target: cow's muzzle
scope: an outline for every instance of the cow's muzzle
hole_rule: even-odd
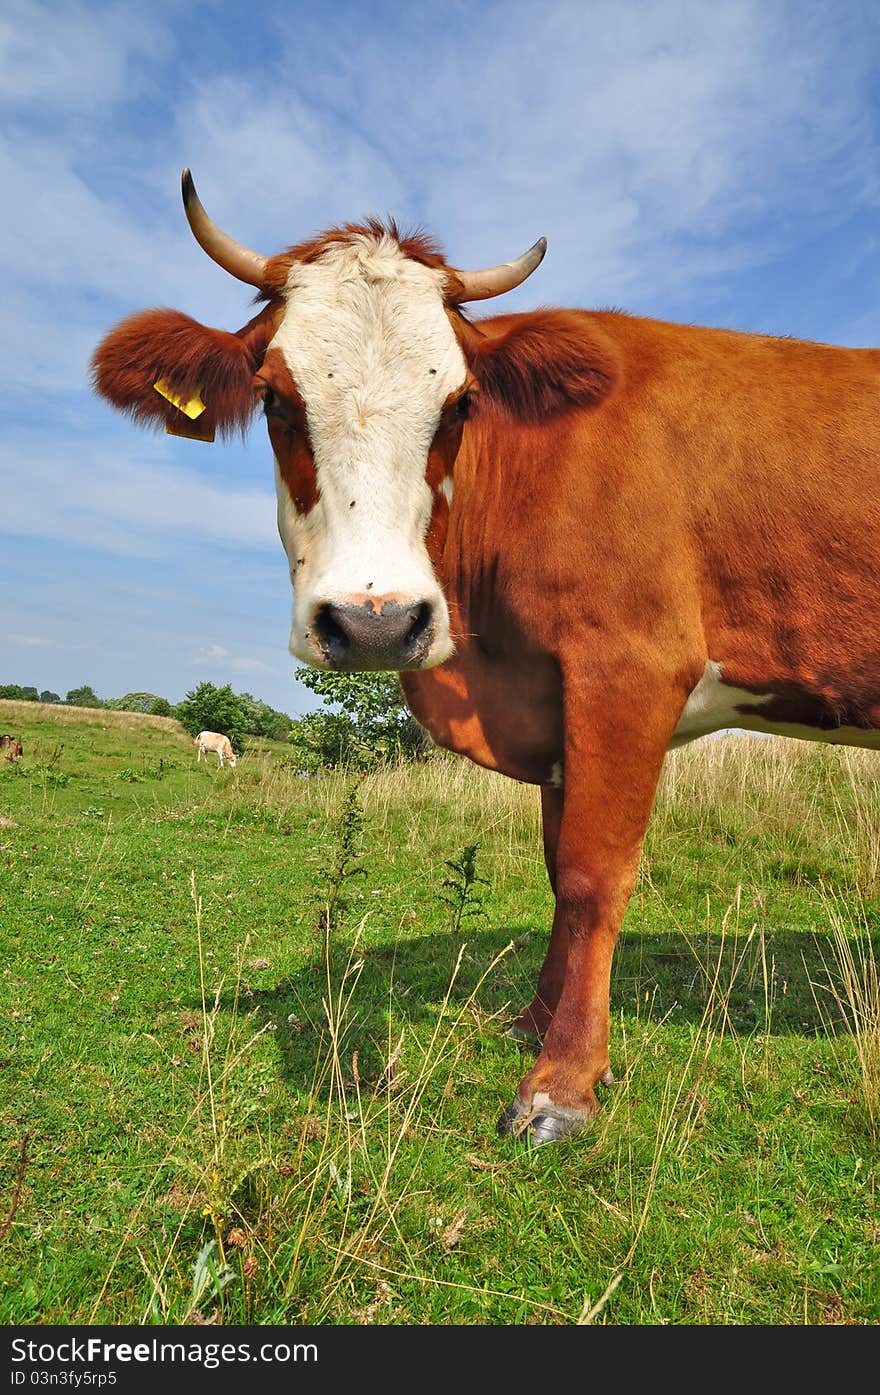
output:
[[[317,610],[310,627],[313,641],[329,668],[347,671],[370,670],[406,670],[421,668],[428,658],[435,635],[435,612],[431,602],[424,600],[409,603],[390,599],[375,598],[360,603],[344,604],[323,603]]]

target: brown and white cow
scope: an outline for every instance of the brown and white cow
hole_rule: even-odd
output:
[[[207,752],[214,752],[218,758],[218,766],[222,767],[227,762],[233,769],[238,762],[231,743],[226,735],[205,730],[200,732],[195,739],[197,746],[197,763],[199,763],[204,755],[207,762]]]
[[[23,755],[23,749],[22,742],[17,738],[9,734],[2,734],[0,737],[0,751],[6,760],[13,762],[19,762]]]
[[[319,668],[400,670],[407,702],[438,743],[541,790],[546,862],[557,906],[537,991],[511,1029],[543,1043],[498,1128],[546,1142],[571,1134],[597,1109],[596,1085],[609,1082],[609,980],[614,944],[631,891],[664,755],[678,744],[729,726],[864,746],[880,745],[880,353],[674,324],[614,313],[552,308],[471,322],[460,306],[511,289],[538,265],[543,242],[515,262],[473,274],[450,268],[432,243],[374,223],[345,227],[266,259],[238,245],[210,221],[184,172],[184,203],[195,237],[220,266],[258,289],[266,305],[241,331],[225,334],[167,309],[142,312],[114,328],[95,353],[96,390],[140,421],[203,437],[245,427],[257,401],[265,413],[276,464],[279,527],[294,587],[291,652]]]

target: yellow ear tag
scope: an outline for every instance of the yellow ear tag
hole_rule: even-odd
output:
[[[187,400],[172,391],[164,380],[161,379],[154,383],[154,389],[189,419],[193,422],[205,412],[206,406],[198,394]],[[191,439],[213,442],[215,436],[214,429],[201,430],[197,427],[182,424],[176,428],[166,422],[166,433]]]
[[[205,405],[198,394],[187,401],[173,392],[164,380],[160,379],[154,385],[154,389],[169,402],[187,415],[193,421],[205,411]]]

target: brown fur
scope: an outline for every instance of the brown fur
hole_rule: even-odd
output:
[[[596,406],[612,393],[621,375],[620,360],[613,340],[603,333],[589,316],[579,312],[547,309],[525,315],[501,317],[474,324],[460,320],[457,328],[472,373],[482,389],[485,400],[517,420],[539,422],[572,408]]]
[[[275,458],[287,490],[299,513],[307,515],[318,499],[317,477],[308,431],[305,404],[280,351],[273,349],[268,352],[255,380],[256,390],[262,396],[268,388],[272,395],[273,405],[266,413],[266,423]]]
[[[394,219],[384,221],[372,217],[364,223],[348,223],[339,228],[327,230],[293,246],[286,252],[269,259],[265,281],[266,295],[280,295],[285,289],[293,262],[310,263],[316,260],[333,245],[349,242],[356,238],[367,237],[377,241],[387,235],[397,242],[404,254],[413,260],[432,268],[446,268],[450,294],[456,294],[461,287],[453,271],[447,267],[439,244],[430,236],[422,232],[402,233]]]
[[[119,323],[98,346],[92,360],[92,383],[95,390],[142,425],[178,428],[184,415],[155,390],[156,380],[164,380],[174,393],[188,399],[198,393],[207,409],[198,419],[199,428],[215,428],[225,435],[245,431],[255,411],[253,377],[274,331],[278,308],[271,304],[235,334],[208,327],[175,310],[157,309],[140,312]]]

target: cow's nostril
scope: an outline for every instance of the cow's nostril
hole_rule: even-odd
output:
[[[326,604],[319,609],[314,618],[314,627],[321,645],[327,654],[337,659],[343,657],[349,649],[351,644],[350,637],[334,615],[334,606]]]
[[[415,648],[424,635],[430,625],[432,612],[430,604],[422,601],[415,609],[415,614],[404,640],[404,647],[409,650]]]

